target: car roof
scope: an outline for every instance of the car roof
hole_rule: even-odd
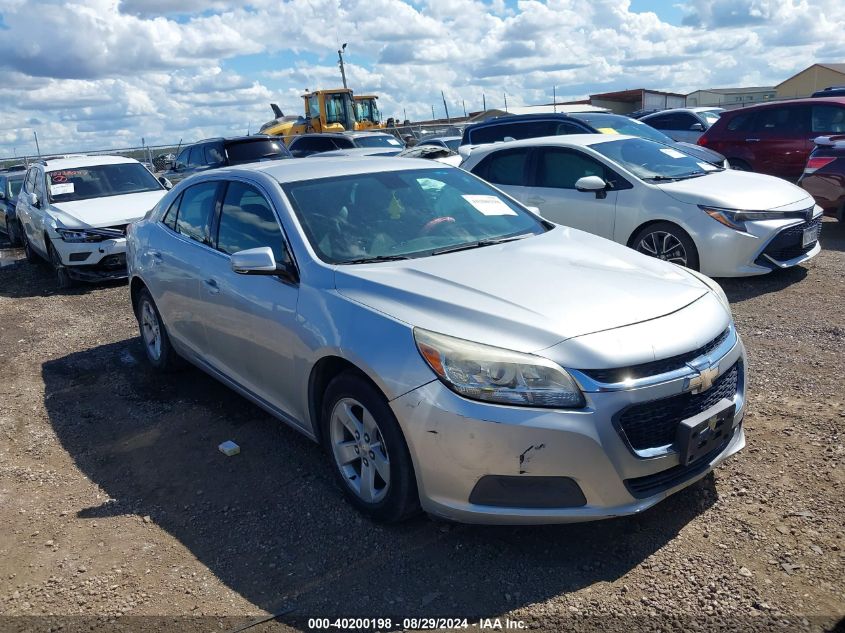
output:
[[[393,135],[382,131],[372,130],[363,130],[359,131],[350,131],[344,132],[341,134],[354,138],[370,136],[389,136],[393,137]]]
[[[257,134],[253,135],[248,135],[228,137],[213,137],[200,140],[186,145],[189,146],[205,143],[222,141],[225,142],[237,142],[257,140],[278,139],[279,137],[271,135]]]
[[[646,115],[640,119],[643,120],[665,114],[680,113],[695,113],[719,111],[723,111],[725,109],[718,106],[707,107],[703,106],[695,107],[674,108],[661,110],[657,112]]]
[[[845,96],[841,97],[830,96],[832,97],[818,97],[814,98],[810,97],[798,99],[782,100],[750,105],[745,107],[731,110],[726,110],[722,115],[728,114],[732,115],[739,114],[743,112],[751,111],[794,104],[812,104],[817,105],[820,103],[833,103],[841,105],[845,105]]]
[[[138,163],[138,161],[132,158],[114,155],[84,155],[64,158],[47,159],[42,163],[45,167],[46,171],[52,171],[56,170],[115,164]]]
[[[342,176],[390,171],[400,171],[414,169],[423,169],[444,168],[444,164],[438,164],[428,160],[391,157],[371,157],[342,156],[338,157],[329,157],[317,160],[271,161],[236,167],[229,167],[213,171],[216,177],[228,174],[235,175],[260,171],[280,183],[319,179],[335,176]],[[285,163],[285,165],[275,165],[271,163]]]
[[[478,147],[472,152],[471,157],[506,148],[541,145],[546,146],[581,147],[587,147],[605,142],[626,139],[650,140],[635,136],[618,134],[571,134],[531,138],[487,144]],[[658,141],[651,141],[659,145]]]
[[[573,118],[570,114],[564,113],[547,113],[545,114],[534,114],[512,115],[507,115],[496,117],[470,125],[465,129],[476,129],[492,125],[515,122],[541,120],[553,119],[554,120],[570,120]],[[583,113],[584,114],[608,114],[603,112]]]

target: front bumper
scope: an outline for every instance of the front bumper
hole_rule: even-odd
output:
[[[587,407],[577,410],[549,410],[495,405],[463,399],[436,380],[390,402],[407,440],[415,468],[422,509],[438,517],[469,523],[524,524],[561,523],[595,520],[638,513],[705,476],[715,466],[744,447],[745,439],[741,423],[745,413],[745,350],[738,336],[718,362],[721,375],[737,364],[742,375],[733,402],[735,408],[724,443],[691,465],[681,466],[679,452],[669,445],[646,456],[632,448],[616,425],[617,413],[633,404],[650,402],[685,393],[689,384],[679,377],[630,390],[585,392]],[[471,501],[481,478],[493,475],[505,480],[508,486],[522,478],[565,478],[574,482],[583,494],[581,503],[562,507],[521,507],[518,503],[487,505]]]
[[[716,227],[709,226],[711,233],[700,249],[700,265],[701,271],[711,277],[732,277],[762,275],[777,269],[789,268],[808,261],[816,256],[821,250],[820,240],[804,248],[801,244],[801,236],[803,229],[811,225],[821,224],[822,212],[817,206],[818,211],[807,222],[795,219],[747,222],[748,232],[740,232],[721,225],[713,221]]]
[[[121,238],[104,240],[99,242],[65,242],[56,234],[51,242],[68,274],[75,279],[86,281],[95,281],[125,278],[127,274],[126,259],[126,238]]]

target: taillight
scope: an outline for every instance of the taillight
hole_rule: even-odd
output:
[[[836,159],[836,157],[810,157],[808,161],[804,170],[804,174],[809,174],[813,173],[819,169],[825,167]]]
[[[697,141],[697,144],[701,146],[706,146],[708,141],[707,140],[705,135],[701,135]]]

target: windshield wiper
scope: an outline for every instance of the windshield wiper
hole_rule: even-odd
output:
[[[681,179],[678,177],[672,177],[660,175],[653,176],[644,178],[644,180],[665,182],[668,181],[675,181]]]
[[[516,236],[497,238],[488,238],[479,240],[472,242],[446,247],[432,251],[430,255],[437,255],[488,246],[494,245],[517,240],[527,237],[532,234],[529,233]]]
[[[393,261],[406,260],[411,258],[403,255],[380,255],[378,256],[360,258],[338,262],[341,264],[356,264],[378,262]]]

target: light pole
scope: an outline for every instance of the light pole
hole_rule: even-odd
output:
[[[339,65],[342,77],[343,85],[344,89],[348,89],[345,71],[343,56],[343,53],[347,47],[347,43],[343,43],[342,47],[338,51],[339,61]]]

